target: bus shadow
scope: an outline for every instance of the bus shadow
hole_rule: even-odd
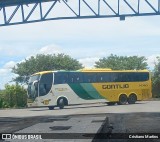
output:
[[[29,111],[48,111],[50,109],[46,108],[44,109],[32,110]]]
[[[69,110],[70,109],[78,109],[85,108],[83,109],[87,108],[91,108],[106,107],[104,106],[109,107],[114,107],[125,106],[123,105],[118,105],[117,103],[114,105],[108,105],[108,104],[104,102],[105,103],[98,103],[84,104],[77,104],[65,106],[63,109]],[[34,108],[31,110],[29,111],[48,111],[49,110],[48,107],[41,107],[39,108],[40,107],[36,108],[38,109]],[[126,106],[135,105],[140,105],[148,103],[146,102],[138,102],[134,104],[126,104]],[[59,110],[59,107],[55,106],[54,110]]]
[[[80,105],[76,106],[78,105],[72,105],[66,106],[62,109],[67,109],[65,110],[69,109],[73,109],[84,108],[92,108],[97,107],[95,108],[99,107],[103,107],[108,105],[106,104],[102,104],[104,105],[97,105],[83,106],[78,106]],[[29,111],[47,111],[50,109],[46,108],[40,108],[38,109],[33,109]],[[60,110],[59,107],[56,106],[54,109],[55,110]]]
[[[84,108],[88,108],[101,107],[107,106],[107,104],[102,104],[104,105],[98,105],[94,106],[96,105],[92,106],[76,106],[68,107],[64,107],[64,109],[73,109]]]
[[[84,106],[70,105],[69,106],[62,108],[65,109],[72,109],[85,108],[93,108],[96,107],[94,108],[101,107],[106,107],[104,106],[109,107],[114,107],[125,106],[123,105],[118,105],[117,103],[114,105],[109,105],[106,103],[101,103],[103,104],[95,105],[91,105],[87,104],[90,106]],[[127,106],[134,105],[138,105],[138,104],[142,105],[140,104],[145,104],[148,102],[138,102],[134,104],[124,104]]]

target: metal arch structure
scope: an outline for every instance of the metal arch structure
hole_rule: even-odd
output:
[[[160,0],[154,0],[153,4],[153,0],[5,0],[0,0],[0,26],[6,26],[20,24],[25,24],[29,23],[45,21],[50,20],[71,19],[75,19],[96,18],[108,18],[117,17],[121,19],[119,20],[125,20],[125,17],[136,16],[143,16],[160,15]],[[58,16],[52,15],[50,13],[56,13],[53,8],[58,4],[60,7],[62,4],[73,14],[71,15],[67,15],[63,16],[63,12],[65,15],[65,10],[64,12],[62,8],[61,11],[63,11],[62,16]],[[30,18],[34,13],[37,8],[39,11],[35,18]],[[29,6],[33,6],[27,14],[24,8]],[[149,11],[148,10],[147,12],[145,8],[143,8],[142,3],[147,5],[146,6],[148,7]],[[84,13],[87,8],[90,12],[90,14],[81,14]],[[51,6],[46,9],[47,8],[43,5],[47,3],[51,4],[49,5]],[[103,14],[102,12],[102,8],[104,12],[105,11],[109,10],[111,12]],[[96,4],[96,8],[91,5],[92,1]],[[71,2],[76,2],[73,9],[73,5],[70,5]],[[18,18],[14,18],[17,13],[19,14]],[[85,10],[83,9],[82,4],[86,6]],[[124,7],[128,8],[127,13],[124,8],[123,10]],[[49,13],[51,15],[52,16],[48,17]],[[114,1],[114,5],[113,7],[113,3]]]

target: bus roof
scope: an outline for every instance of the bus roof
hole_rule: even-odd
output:
[[[82,70],[84,69],[78,71],[83,72],[150,72],[147,70],[118,70],[104,69],[91,69],[87,70],[89,69]]]
[[[104,72],[108,71],[112,71],[112,69],[108,68],[100,68],[88,69],[86,68],[85,70],[85,68],[78,71],[83,72],[101,72],[106,71]]]
[[[96,69],[84,69],[72,71],[63,70],[51,71],[44,71],[38,72],[30,76],[38,75],[47,74],[47,73],[62,72],[150,72],[147,70],[112,70],[107,68],[101,69],[103,68],[100,68]]]
[[[36,75],[40,75],[50,73],[55,72],[53,71],[40,71],[42,72],[38,72],[31,75],[33,76]]]

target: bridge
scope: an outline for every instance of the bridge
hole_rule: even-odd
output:
[[[72,19],[77,19],[98,18],[111,18],[116,17],[120,19],[121,20],[125,20],[126,17],[139,16],[145,16],[160,15],[160,0],[0,0],[0,26],[6,26],[20,24],[25,24],[29,23],[46,21],[51,20]]]

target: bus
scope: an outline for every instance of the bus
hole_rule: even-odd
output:
[[[108,105],[114,105],[116,102],[120,105],[133,104],[137,101],[146,100],[152,97],[151,88],[151,73],[147,70],[124,70],[98,69],[81,69],[83,70],[71,71],[65,71],[61,70],[57,71],[44,71],[36,73],[30,76],[28,84],[28,107],[42,106],[46,106],[52,110],[57,105],[61,110],[65,106],[74,104],[78,104],[87,103],[91,101],[96,101],[98,100],[104,102],[104,101],[108,103]]]

